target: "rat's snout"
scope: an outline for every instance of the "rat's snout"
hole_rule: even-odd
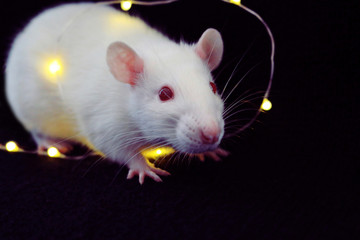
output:
[[[200,138],[203,144],[213,144],[217,143],[220,137],[221,131],[221,130],[217,123],[215,122],[211,122],[200,129]]]
[[[182,116],[180,120],[176,130],[177,140],[174,144],[177,148],[178,151],[189,153],[200,153],[215,150],[220,142],[222,138],[223,134],[223,121],[217,120],[217,118],[206,114],[199,114],[195,115],[187,114]]]

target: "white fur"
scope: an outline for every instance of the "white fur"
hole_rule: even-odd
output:
[[[86,3],[64,5],[44,12],[32,20],[22,33],[17,37],[10,52],[6,67],[6,91],[9,102],[16,116],[27,129],[34,134],[39,133],[50,137],[62,139],[70,138],[102,152],[112,160],[124,163],[134,158],[142,147],[154,144],[162,144],[171,145],[181,152],[202,152],[215,149],[219,143],[223,134],[224,122],[222,118],[223,104],[219,96],[214,94],[209,85],[212,77],[207,63],[194,52],[195,46],[186,44],[177,44],[151,28],[137,18],[131,17],[110,7]],[[106,54],[108,46],[115,41],[121,41],[130,46],[144,61],[144,70],[139,77],[137,85],[133,86],[117,81],[111,73],[106,62]],[[63,60],[64,72],[55,84],[48,81],[41,70],[42,64],[47,58],[57,54]],[[221,136],[218,143],[209,146],[202,144],[199,138],[199,130],[214,121],[221,127]],[[174,99],[166,102],[161,102],[158,97],[158,92],[164,84],[174,89]]]

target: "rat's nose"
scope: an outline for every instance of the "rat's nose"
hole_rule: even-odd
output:
[[[200,138],[203,144],[214,144],[218,142],[220,135],[221,131],[217,123],[212,123],[201,129],[200,130]]]

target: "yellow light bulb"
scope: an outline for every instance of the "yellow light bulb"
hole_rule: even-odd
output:
[[[169,147],[163,147],[159,148],[153,148],[142,150],[141,152],[144,157],[148,159],[155,159],[155,160],[159,158],[167,156],[175,152],[175,151],[173,148]]]
[[[47,151],[48,156],[53,158],[60,157],[61,157],[61,153],[59,152],[57,148],[53,147],[50,147]]]
[[[50,62],[49,67],[48,69],[51,74],[54,75],[58,74],[61,70],[62,68],[59,60],[54,60]]]
[[[265,111],[267,111],[271,110],[272,106],[272,103],[266,98],[265,97],[262,103],[261,108],[261,109]]]
[[[17,145],[14,141],[8,141],[10,142],[6,143],[5,147],[7,151],[12,152],[17,152],[19,151],[19,147]]]
[[[124,11],[128,11],[130,10],[132,6],[132,2],[130,1],[121,1],[121,9]]]
[[[241,0],[230,0],[230,3],[232,3],[236,5],[240,5],[239,6],[241,5]]]

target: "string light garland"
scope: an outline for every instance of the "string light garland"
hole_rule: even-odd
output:
[[[55,75],[59,73],[62,68],[62,65],[61,65],[59,60],[55,59],[56,60],[51,61],[48,68],[49,72],[53,75]]]
[[[130,1],[122,1],[121,4],[121,9],[124,11],[128,11],[130,10],[132,6],[132,2]]]
[[[229,2],[234,4],[237,5],[241,5],[241,0],[230,0]]]
[[[59,151],[58,149],[54,147],[50,147],[49,149],[48,147],[47,154],[48,156],[54,158],[58,158],[63,156]]]
[[[264,98],[262,104],[261,103],[261,108],[263,111],[267,111],[271,110],[272,106],[272,103],[266,98]]]
[[[4,145],[0,144],[0,150],[6,151],[11,153],[22,152],[28,154],[35,154],[40,155],[47,156],[51,158],[70,159],[83,159],[90,156],[98,156],[102,155],[101,153],[97,152],[91,152],[87,154],[79,156],[70,157],[63,154],[55,147],[52,146],[47,149],[47,151],[27,151],[19,147],[17,143],[13,141],[9,141]],[[170,147],[160,147],[158,148],[154,147],[152,148],[146,148],[141,151],[141,154],[147,159],[158,160],[158,159],[172,154],[176,152],[175,151],[174,149]]]
[[[52,146],[47,149],[47,151],[39,151],[35,150],[33,151],[25,150],[19,147],[17,143],[13,141],[10,141],[5,144],[6,145],[0,144],[0,150],[6,151],[12,153],[21,153],[39,155],[43,156],[47,156],[51,158],[55,158],[68,159],[78,160],[86,158],[90,156],[94,156],[101,155],[95,152],[91,152],[84,155],[78,156],[67,156],[61,153],[57,148]]]
[[[231,135],[235,135],[251,126],[257,118],[261,112],[265,111],[269,111],[272,107],[272,104],[268,98],[269,96],[272,85],[274,72],[275,60],[274,62],[275,52],[275,41],[272,33],[271,30],[267,24],[262,18],[259,14],[243,5],[240,0],[221,0],[221,1],[232,4],[236,5],[257,18],[263,25],[265,28],[268,34],[271,44],[270,65],[270,73],[268,85],[263,98],[263,101],[260,107],[253,118],[246,124]]]
[[[8,152],[17,152],[22,151],[14,141],[8,141],[10,142],[6,143],[5,148]]]
[[[266,22],[254,11],[244,6],[241,2],[241,0],[221,0],[221,1],[235,5],[241,8],[256,17],[265,27],[269,36],[271,42],[270,67],[270,76],[267,88],[264,95],[263,101],[254,118],[233,134],[236,134],[242,131],[250,126],[256,119],[261,112],[268,111],[272,108],[272,104],[268,99],[272,84],[274,71],[275,42],[271,31]],[[49,147],[47,151],[27,151],[19,147],[15,141],[9,141],[4,145],[0,144],[0,150],[11,152],[21,152],[31,154],[35,154],[47,156],[51,158],[74,159],[83,159],[92,155],[102,155],[98,153],[93,152],[80,156],[71,157],[63,154],[55,147]],[[133,5],[151,6],[169,4],[180,0],[151,1],[153,2],[134,1],[124,0],[118,0],[116,1],[110,1],[98,2],[97,4],[105,5],[120,4],[120,6],[123,11],[129,11]],[[45,72],[49,80],[54,81],[54,79],[57,81],[58,76],[61,75],[64,68],[61,59],[53,56],[46,61]],[[160,148],[148,148],[141,151],[141,153],[147,160],[151,159],[156,160],[172,154],[176,151],[170,147],[162,147]]]
[[[174,153],[175,151],[173,148],[169,147],[161,147],[159,148],[151,148],[143,150],[141,152],[144,157],[148,159],[157,159],[161,157],[170,155]]]

